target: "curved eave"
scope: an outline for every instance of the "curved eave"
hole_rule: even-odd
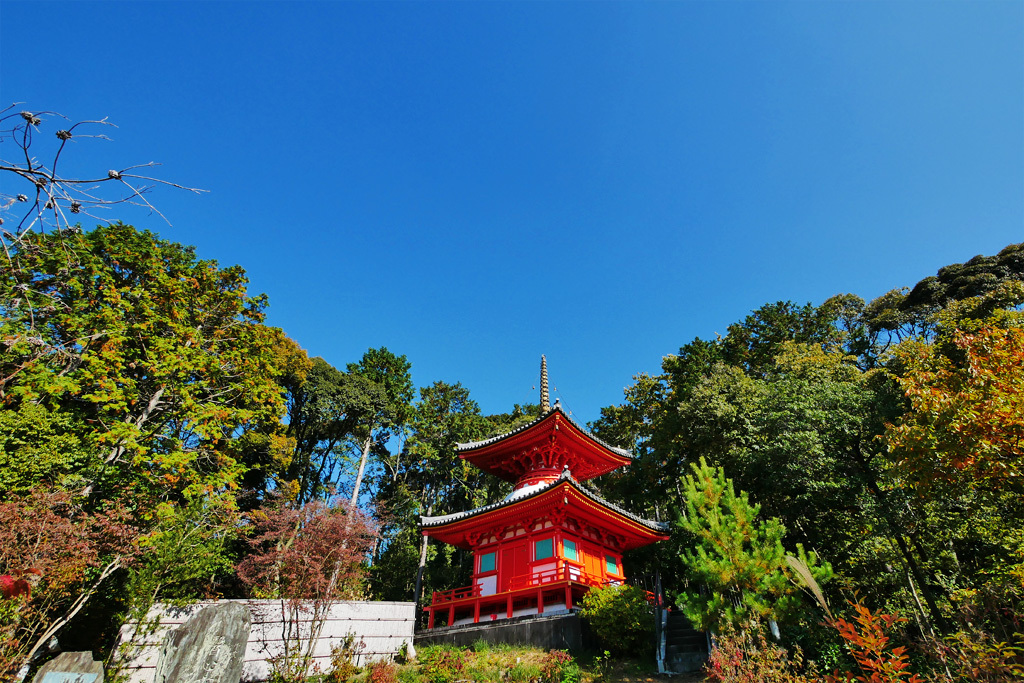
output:
[[[565,507],[570,515],[574,513],[591,521],[600,522],[625,539],[623,549],[629,549],[668,539],[669,525],[639,517],[589,491],[570,476],[564,475],[549,486],[517,499],[503,501],[469,511],[436,517],[421,517],[422,533],[452,545],[468,549],[473,546],[466,539],[468,534],[504,523],[539,514],[556,507]]]
[[[510,432],[481,441],[457,444],[456,449],[461,457],[480,469],[507,481],[515,481],[519,475],[507,459],[510,452],[537,446],[546,442],[553,432],[575,445],[575,450],[586,455],[585,459],[589,465],[584,479],[607,473],[632,462],[632,456],[629,451],[609,445],[585,429],[565,413],[559,405],[530,423]],[[547,425],[547,421],[552,421],[554,425]]]

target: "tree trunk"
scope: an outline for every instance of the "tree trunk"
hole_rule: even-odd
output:
[[[860,444],[856,443],[852,450],[855,458],[863,474],[869,491],[876,500],[885,522],[889,529],[891,538],[895,541],[910,573],[916,581],[927,604],[932,617],[942,633],[950,633],[949,624],[939,609],[931,586],[926,580],[923,572],[907,544],[906,540],[891,512],[887,501],[878,484],[870,465],[860,449]],[[920,554],[922,550],[918,544],[917,549]]]
[[[422,540],[420,557],[414,593],[414,602],[419,603],[423,580],[429,537],[424,535]]]
[[[372,432],[366,439],[363,444],[361,456],[356,478],[354,485],[350,506],[353,510],[357,507],[361,484],[364,474],[369,452],[373,442]]]
[[[418,605],[420,600],[427,553],[429,537],[424,535],[422,539],[420,557],[417,574],[414,592],[414,602]],[[427,507],[426,516],[430,516],[432,512],[432,505]]]
[[[107,578],[121,566],[121,558],[117,557],[104,567],[97,579],[83,592],[79,596],[63,615],[53,622],[36,641],[23,660],[24,667],[30,666],[35,655],[43,645],[73,619],[89,600],[103,581]]]
[[[167,387],[162,384],[150,399],[144,411],[134,421],[134,426],[139,430],[149,419],[155,410],[159,407],[162,396]],[[109,465],[116,464],[124,452],[124,448],[120,441],[111,450],[106,457],[100,472],[101,475]],[[78,495],[88,498],[94,490],[97,478],[93,478],[82,490]]]

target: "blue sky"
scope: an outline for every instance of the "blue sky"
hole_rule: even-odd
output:
[[[108,169],[156,159],[164,178],[211,190],[201,197],[160,189],[152,198],[172,222],[129,210],[115,216],[197,248],[200,256],[246,267],[254,290],[270,295],[269,323],[282,327],[307,350],[339,366],[357,359],[367,347],[383,345],[410,358],[416,384],[462,380],[487,413],[535,400],[539,355],[545,352],[557,394],[580,421],[595,419],[601,406],[618,402],[633,373],[658,371],[661,358],[697,336],[712,337],[763,303],[787,299],[819,303],[832,294],[851,291],[867,299],[916,281],[941,267],[1024,240],[1024,2],[519,2],[316,2],[4,2],[0,3],[0,102],[59,111],[75,119],[108,117],[118,125],[109,143],[78,141],[72,159],[81,169]]]

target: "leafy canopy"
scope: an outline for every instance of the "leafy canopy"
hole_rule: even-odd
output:
[[[35,475],[23,465],[30,452],[44,452],[49,462],[34,472],[55,483],[75,473],[86,483],[82,493],[137,496],[198,495],[231,487],[243,468],[229,453],[228,444],[244,426],[278,421],[284,406],[276,348],[285,339],[282,331],[262,325],[265,296],[249,297],[244,271],[238,267],[220,268],[216,262],[196,259],[193,250],[122,224],[113,224],[82,234],[68,232],[28,235],[13,255],[19,266],[0,273],[0,334],[7,351],[0,360],[0,400],[24,420],[46,425],[39,439],[22,438],[15,456],[27,478]],[[56,429],[73,447],[72,462],[55,463],[44,436]],[[25,434],[24,426],[8,424],[1,432]],[[78,443],[95,450],[85,465]],[[21,488],[29,482],[22,480],[8,485]],[[46,412],[30,409],[26,405],[40,405]]]

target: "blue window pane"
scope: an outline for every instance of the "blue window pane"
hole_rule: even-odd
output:
[[[618,569],[617,562],[615,557],[606,555],[606,572],[610,574],[614,574],[618,575]]]
[[[564,557],[569,560],[578,561],[577,551],[575,542],[570,540],[564,540],[563,543]]]
[[[480,556],[480,573],[492,571],[495,569],[495,553],[491,552]]]
[[[535,542],[535,560],[539,560],[553,557],[553,538],[548,538]]]

